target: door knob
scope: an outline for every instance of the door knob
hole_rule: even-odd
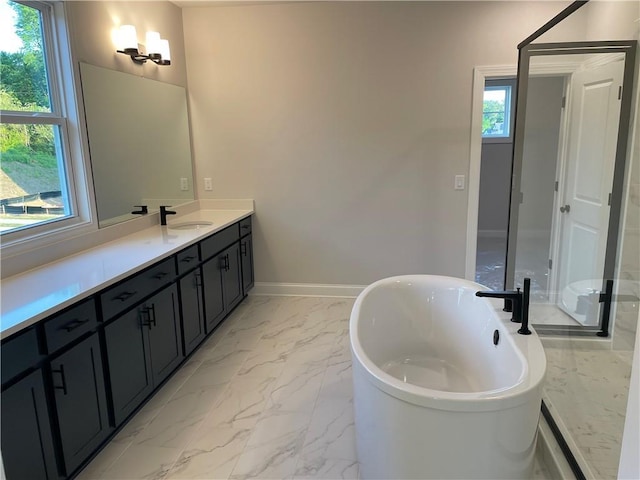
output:
[[[566,213],[570,212],[570,205],[568,204],[560,207],[560,212],[562,213]]]

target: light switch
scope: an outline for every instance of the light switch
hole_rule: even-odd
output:
[[[463,175],[456,175],[455,177],[455,181],[454,186],[455,190],[464,190],[465,188],[465,176]]]
[[[189,189],[189,185],[188,180],[186,177],[182,177],[180,180],[180,187],[182,191],[188,191]]]
[[[204,178],[204,187],[205,191],[212,191],[212,179],[210,178]]]

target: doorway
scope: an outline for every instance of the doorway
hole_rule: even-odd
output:
[[[485,78],[484,82],[481,130],[482,140],[481,151],[476,260],[475,267],[475,281],[494,290],[500,290],[504,287],[508,223],[511,168],[513,149],[513,133],[516,92],[516,76],[511,76]]]

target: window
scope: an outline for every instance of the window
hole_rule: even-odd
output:
[[[53,5],[45,2],[29,2],[21,3],[10,0],[0,0],[0,116],[0,233],[3,241],[27,238],[36,233],[46,233],[78,222],[79,212],[73,181],[69,129],[68,107],[61,99],[74,97],[65,94],[62,81],[64,75],[70,75],[70,62],[60,49],[62,36],[56,35],[56,17]],[[67,66],[67,72],[62,71],[63,64]]]
[[[484,139],[511,139],[512,135],[512,112],[514,97],[512,93],[515,87],[514,80],[486,80],[483,99],[482,135]]]

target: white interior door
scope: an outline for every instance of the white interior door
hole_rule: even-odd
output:
[[[597,304],[589,301],[589,294],[601,290],[607,239],[610,206],[620,111],[620,93],[624,64],[620,60],[602,66],[577,72],[571,77],[570,124],[563,196],[559,206],[561,214],[560,250],[558,260],[558,306],[583,325],[598,325]]]

